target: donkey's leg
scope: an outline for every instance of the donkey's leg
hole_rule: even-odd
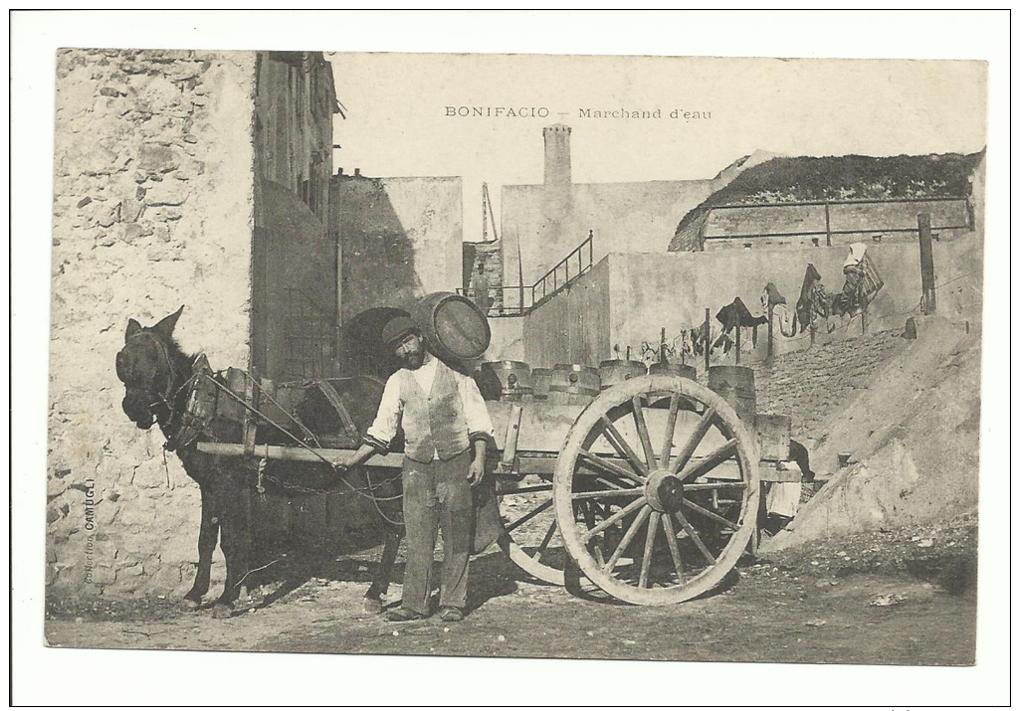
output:
[[[209,590],[212,557],[216,546],[219,532],[219,523],[215,498],[204,484],[200,487],[201,495],[201,520],[198,544],[199,557],[198,566],[194,583],[191,589],[184,597],[185,604],[196,609],[200,605],[203,597]]]
[[[250,517],[244,503],[244,494],[248,492],[242,485],[232,484],[231,489],[226,496],[227,501],[222,526],[222,546],[226,563],[226,580],[222,594],[214,605],[213,616],[219,618],[229,617],[239,593],[239,587],[249,570],[250,536]]]
[[[403,537],[403,529],[386,523],[384,530],[384,546],[374,579],[369,589],[366,593],[364,607],[367,612],[374,613],[381,613],[383,606],[383,599],[388,589],[400,542]]]

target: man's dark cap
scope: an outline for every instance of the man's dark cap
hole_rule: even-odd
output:
[[[411,319],[405,316],[397,316],[386,323],[382,330],[381,339],[385,345],[392,346],[402,338],[409,333],[418,331]]]

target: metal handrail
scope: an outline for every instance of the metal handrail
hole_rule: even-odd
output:
[[[488,317],[517,316],[525,315],[588,272],[593,267],[593,230],[589,230],[588,237],[535,282],[530,285],[521,285],[490,287],[487,292],[497,291],[502,294],[515,292],[521,296],[516,306],[508,308],[506,299],[501,299],[498,309],[495,303],[489,307]],[[471,297],[475,296],[473,289],[458,288],[456,293]],[[576,256],[577,270],[571,275],[570,265]],[[564,278],[561,283],[559,275],[562,268]],[[530,299],[525,299],[524,294],[530,294]],[[552,289],[547,288],[551,279]],[[583,260],[587,253],[587,263]]]

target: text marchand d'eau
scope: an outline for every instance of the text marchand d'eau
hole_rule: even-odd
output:
[[[639,108],[607,107],[596,108],[588,107],[579,107],[572,114],[577,119],[616,120],[659,120],[664,119],[688,121],[712,120],[712,112],[708,110],[695,110],[676,107],[672,108]],[[447,118],[546,119],[553,115],[564,118],[571,116],[570,112],[552,112],[547,106],[487,106],[465,105],[445,105],[443,115]]]

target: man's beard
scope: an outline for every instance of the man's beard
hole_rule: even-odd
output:
[[[423,366],[424,360],[424,351],[418,351],[416,352],[407,354],[402,357],[402,361],[406,368],[410,370],[415,370]]]

